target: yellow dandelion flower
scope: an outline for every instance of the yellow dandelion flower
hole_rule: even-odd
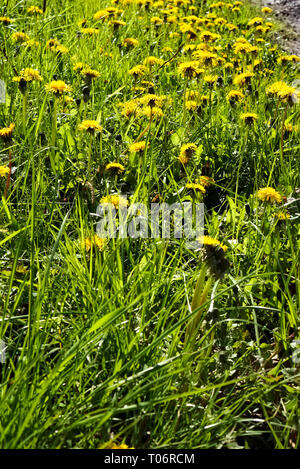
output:
[[[112,20],[108,22],[110,23],[109,24],[113,26],[114,29],[118,29],[121,26],[125,26],[126,24],[127,23],[121,20]]]
[[[263,14],[271,14],[273,11],[271,8],[267,7],[263,7],[261,10]]]
[[[251,45],[253,44],[248,43],[236,42],[234,45],[234,52],[236,55],[245,53],[243,54],[257,53],[259,50],[260,49],[256,46]]]
[[[200,68],[199,63],[199,61],[191,61],[187,62],[184,62],[178,65],[178,73],[184,78],[194,78],[198,76],[203,73],[204,73],[204,69]]]
[[[84,69],[84,68],[88,68],[90,67],[86,64],[82,62],[76,62],[73,67],[73,70],[76,71],[80,71]]]
[[[163,112],[160,107],[155,106],[153,107],[149,106],[145,106],[137,112],[138,116],[145,116],[149,118],[151,117],[152,118],[157,119],[163,117]]]
[[[212,52],[205,50],[198,49],[192,54],[199,62],[201,65],[208,66],[215,66],[218,62],[218,55]]]
[[[0,177],[4,177],[8,174],[10,170],[9,171],[9,167],[5,166],[0,166]]]
[[[124,207],[128,206],[128,202],[127,199],[117,194],[110,194],[112,195],[105,196],[101,198],[100,203],[103,204],[110,204],[114,205],[115,208]]]
[[[62,95],[61,98],[61,102],[66,105],[68,105],[74,103],[75,101],[74,99],[67,95]]]
[[[22,70],[21,69],[19,76],[13,78],[13,81],[18,82],[24,81],[27,82],[38,81],[42,81],[43,79],[38,71],[34,69],[30,68],[26,68]]]
[[[188,164],[190,160],[194,155],[197,149],[197,146],[193,143],[187,143],[183,145],[182,146],[180,150],[179,159],[179,160],[181,164],[186,165]]]
[[[113,449],[136,449],[132,447],[128,447],[128,445],[124,444],[117,444],[113,443],[111,444],[106,448]]]
[[[26,42],[30,40],[29,36],[25,33],[23,32],[16,32],[12,34],[12,38],[16,41],[19,42]]]
[[[295,88],[288,85],[284,82],[280,81],[274,83],[266,89],[267,96],[268,95],[274,95],[280,98],[281,99],[292,98],[294,94],[295,96],[296,90]]]
[[[22,45],[20,46],[27,47],[38,47],[40,46],[40,42],[38,41],[33,40],[29,40],[20,44]]]
[[[122,43],[122,46],[127,47],[135,47],[139,45],[139,41],[138,40],[134,38],[128,37],[129,38],[125,38]]]
[[[208,176],[201,175],[196,181],[197,182],[203,186],[206,187],[208,187],[215,183],[214,179]]]
[[[238,28],[235,24],[231,23],[227,23],[225,26],[229,31],[233,31],[238,30]]]
[[[69,52],[69,49],[64,46],[61,44],[60,44],[56,46],[54,50],[59,54],[65,54]]]
[[[112,163],[107,164],[105,168],[105,171],[111,172],[116,174],[120,174],[124,172],[125,171],[125,167],[121,164],[116,162],[112,162]]]
[[[228,248],[227,246],[222,243],[218,240],[209,236],[205,235],[204,236],[200,236],[197,240],[199,243],[205,246],[218,247],[222,248],[224,252],[226,252]]]
[[[195,111],[198,107],[198,103],[196,101],[192,100],[188,100],[186,101],[185,102],[185,106],[188,111]]]
[[[80,32],[84,35],[87,36],[91,36],[99,34],[100,30],[99,29],[90,27],[91,28],[81,28]]]
[[[250,20],[249,19],[248,25],[249,27],[256,26],[263,24],[264,20],[264,18],[260,17],[255,17]]]
[[[147,94],[140,98],[140,103],[145,106],[154,107],[161,107],[163,103],[164,97],[162,96],[158,96],[154,94]]]
[[[138,109],[139,105],[139,99],[135,99],[122,103],[118,103],[118,106],[122,108],[122,109],[121,113],[124,117],[129,118],[133,115],[135,115]]]
[[[244,121],[247,124],[252,124],[258,119],[258,115],[255,113],[248,113],[250,112],[241,114],[240,119]]]
[[[167,46],[163,48],[162,51],[164,53],[173,53],[174,51],[175,50],[170,47]]]
[[[199,37],[200,41],[207,42],[214,42],[219,39],[221,38],[220,34],[213,33],[209,31],[203,31],[200,35]]]
[[[204,186],[198,183],[187,183],[185,187],[186,187],[187,190],[189,190],[200,193],[205,194],[206,190],[205,190]]]
[[[7,17],[0,17],[0,23],[4,24],[5,26],[8,25],[14,21],[11,18]]]
[[[82,75],[88,78],[93,79],[100,77],[101,73],[96,70],[92,69],[89,67],[85,67],[80,70],[81,75]]]
[[[58,46],[60,45],[60,43],[57,39],[53,38],[52,38],[48,40],[47,40],[46,44],[46,48],[52,50]]]
[[[137,77],[141,76],[148,72],[148,70],[146,66],[142,65],[138,65],[132,68],[128,71],[128,74],[131,75],[136,78]]]
[[[185,95],[185,99],[188,100],[195,100],[193,99],[198,100],[200,97],[200,92],[196,90],[187,90]]]
[[[284,131],[287,135],[288,134],[295,132],[298,132],[299,128],[299,126],[297,125],[292,125],[291,123],[285,122],[284,127]]]
[[[160,18],[155,16],[150,18],[152,19],[150,20],[152,24],[156,25],[154,26],[158,26],[162,24],[163,24],[163,20]]]
[[[100,10],[95,13],[94,15],[94,19],[97,20],[103,19],[109,16],[110,15],[108,11],[105,8],[104,10]]]
[[[294,55],[283,55],[278,57],[277,61],[279,64],[292,63],[290,62],[295,63],[300,62],[300,57],[296,55],[292,54]]]
[[[93,120],[84,120],[79,126],[79,130],[82,131],[86,131],[92,134],[96,133],[94,132],[99,132],[103,130],[103,128],[97,121]]]
[[[101,252],[103,250],[106,244],[107,240],[104,238],[99,237],[98,235],[95,235],[91,238],[88,237],[84,239],[84,248],[88,251],[90,250],[92,246],[94,246],[98,248]]]
[[[13,131],[14,131],[15,125],[14,123],[10,123],[9,127],[5,127],[0,129],[0,138],[1,138],[5,141],[7,141],[11,139]]]
[[[41,9],[37,6],[31,6],[27,8],[27,13],[31,15],[36,15],[43,14],[43,10]]]
[[[231,103],[241,102],[245,97],[245,95],[241,92],[237,90],[231,90],[227,95],[227,100]]]
[[[204,83],[205,81],[209,86],[213,86],[216,81],[217,81],[218,77],[217,75],[205,75],[203,79],[204,79]]]
[[[265,187],[267,188],[263,188],[258,191],[257,196],[260,200],[264,202],[268,202],[273,203],[273,202],[280,203],[282,200],[282,198],[279,192],[277,192],[274,188],[270,187]]]
[[[52,81],[44,86],[47,92],[52,93],[57,96],[60,95],[64,94],[62,93],[67,93],[72,91],[72,87],[68,85],[63,81],[61,80],[57,80],[59,81]]]
[[[279,221],[283,221],[287,220],[291,218],[291,216],[288,212],[282,211],[278,211],[278,212],[274,214],[274,218],[275,216]]]
[[[237,86],[241,86],[247,84],[247,85],[251,82],[251,78],[255,77],[254,73],[250,72],[245,72],[234,77],[233,84]]]
[[[118,14],[118,13],[122,13],[122,10],[119,10],[115,7],[107,7],[106,10],[110,16],[114,16]]]
[[[146,142],[144,141],[139,141],[141,142],[136,142],[130,145],[129,147],[129,151],[132,152],[142,152],[144,151],[146,146]]]
[[[85,18],[81,19],[77,22],[77,25],[80,27],[84,27],[82,26],[86,25],[88,20]]]
[[[155,65],[162,65],[164,61],[162,59],[154,57],[155,56],[149,56],[144,59],[143,64],[146,65],[152,66]]]

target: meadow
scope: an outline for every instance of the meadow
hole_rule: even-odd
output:
[[[299,139],[300,58],[280,48],[279,28],[270,8],[255,6],[247,1],[177,0],[50,0],[46,1],[2,0],[0,8],[0,195],[0,416],[0,448],[36,448],[100,448],[299,449],[300,334],[299,235],[300,200]],[[97,232],[97,206],[106,201],[118,210],[132,204],[205,203],[204,235],[196,239],[200,249],[191,249],[184,238],[101,237]]]

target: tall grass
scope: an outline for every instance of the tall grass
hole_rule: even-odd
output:
[[[11,141],[0,141],[0,164],[9,166],[9,151],[12,156],[11,181],[5,195],[6,177],[1,177],[0,232],[0,337],[6,344],[6,362],[0,364],[0,439],[2,448],[103,448],[123,442],[134,448],[299,448],[299,366],[295,357],[296,342],[299,338],[299,148],[299,105],[267,95],[266,89],[277,80],[293,85],[299,73],[295,63],[277,61],[284,54],[276,45],[276,25],[261,35],[248,21],[263,14],[247,2],[234,11],[226,6],[209,8],[214,2],[177,2],[176,22],[155,26],[151,19],[155,15],[163,19],[168,2],[117,3],[112,6],[125,10],[116,17],[127,23],[114,30],[108,19],[95,21],[92,14],[111,5],[102,1],[45,1],[46,13],[31,17],[26,11],[32,2],[13,0],[0,8],[0,15],[15,19],[10,25],[0,24],[2,78],[7,86],[6,104],[0,104],[0,129],[15,123]],[[207,266],[204,253],[186,248],[185,239],[109,239],[102,250],[92,243],[89,251],[84,242],[96,232],[96,209],[101,198],[113,193],[129,194],[132,201],[151,203],[155,196],[167,203],[197,199],[184,187],[205,174],[215,181],[199,199],[205,202],[205,232],[229,248],[214,251],[215,262],[225,262],[226,274],[220,275]],[[220,34],[216,42],[208,45],[225,61],[206,67],[204,75],[216,74],[219,80],[210,88],[201,77],[187,80],[178,75],[178,64],[195,58],[183,46],[200,43],[201,29],[194,41],[179,30],[182,18],[192,14],[207,19],[198,26]],[[123,117],[119,104],[144,95],[143,80],[151,81],[156,95],[169,97],[162,106],[163,116]],[[234,77],[254,65],[252,55],[234,53],[234,44],[241,35],[259,48],[251,86],[233,86]],[[73,102],[63,105],[56,97],[45,91],[45,84],[59,79],[71,86]],[[12,79],[28,66],[39,71],[44,81],[28,83],[26,97]],[[163,65],[153,65],[145,76],[134,79],[128,72],[150,55],[163,59]],[[184,97],[190,89],[209,96],[207,104],[198,102],[196,109],[188,110]],[[280,204],[259,201],[258,189],[271,186],[281,194]],[[181,165],[178,158],[182,145],[192,141],[198,148],[189,164]],[[81,61],[102,74],[90,83],[72,67]],[[93,136],[78,130],[79,123],[86,120],[96,120],[104,129]],[[16,42],[11,35],[21,30],[40,43],[32,46]],[[232,106],[226,97],[231,89],[240,89],[246,95],[242,102]],[[58,54],[46,47],[47,40],[55,38],[70,51]],[[139,137],[147,142],[145,152],[137,155],[127,150]],[[118,177],[105,171],[106,163],[119,162],[126,168]],[[231,32],[208,15],[212,12],[238,27]],[[88,27],[99,28],[98,34],[87,36],[77,22],[86,17]],[[256,112],[258,119],[252,126],[239,119],[243,112]],[[139,46],[129,49],[121,44],[126,37],[138,38]],[[192,18],[184,22],[195,28]],[[273,19],[267,15],[263,24]],[[283,220],[278,214],[289,214]]]

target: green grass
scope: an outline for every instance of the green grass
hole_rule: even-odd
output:
[[[6,363],[0,363],[0,447],[5,448],[105,448],[113,442],[137,448],[299,448],[299,366],[293,358],[299,334],[300,289],[299,284],[299,105],[266,95],[266,89],[277,80],[293,85],[299,76],[298,64],[277,62],[282,53],[275,45],[277,26],[261,36],[247,21],[263,13],[245,1],[238,12],[224,6],[210,11],[211,0],[194,2],[195,12],[187,9],[193,3],[178,5],[178,18],[193,14],[206,19],[212,11],[238,28],[230,33],[224,25],[199,25],[219,34],[217,54],[226,62],[205,67],[205,74],[216,74],[220,80],[211,88],[201,79],[183,79],[177,72],[178,64],[195,59],[182,49],[187,44],[199,44],[199,37],[189,42],[186,33],[171,37],[169,32],[179,32],[179,21],[156,27],[149,21],[152,16],[162,17],[168,2],[155,2],[148,7],[122,3],[113,6],[124,10],[118,17],[127,23],[114,32],[107,20],[95,22],[92,14],[111,5],[102,1],[48,0],[45,14],[31,17],[26,12],[32,2],[11,0],[0,8],[0,15],[15,19],[10,25],[0,24],[1,79],[7,84],[6,104],[0,104],[0,129],[15,123],[11,141],[0,140],[0,166],[12,165],[10,184],[6,176],[0,177],[0,338],[6,342]],[[157,193],[163,203],[202,199],[206,205],[204,232],[228,246],[226,253],[220,248],[214,252],[214,261],[228,264],[224,275],[213,274],[201,252],[187,249],[185,239],[109,239],[102,251],[95,245],[87,252],[82,242],[96,232],[95,212],[101,198],[111,193],[122,193],[149,205]],[[162,105],[163,116],[149,123],[149,116],[124,118],[120,104],[146,93],[132,88],[145,80],[153,81],[155,94],[171,98]],[[234,43],[241,35],[259,48],[255,58],[261,59],[250,87],[233,85],[234,76],[254,64],[252,54],[234,54]],[[72,87],[72,104],[62,106],[44,87],[53,80],[62,80]],[[12,79],[28,66],[39,71],[44,81],[28,84],[27,99]],[[127,71],[151,55],[164,59],[163,66],[153,66],[148,74],[135,80]],[[186,192],[185,185],[206,174],[216,181],[202,197]],[[189,112],[183,98],[187,90],[195,90],[210,97],[209,103]],[[102,74],[89,85],[73,67],[75,62],[84,62]],[[259,201],[257,191],[264,187],[274,187],[283,197],[279,204]],[[181,145],[192,142],[198,150],[185,168],[178,160]],[[77,129],[84,119],[97,120],[104,130],[92,136]],[[11,37],[14,32],[23,31],[41,44],[32,47],[21,45]],[[128,147],[142,134],[147,146],[141,157],[127,151]],[[88,37],[79,34],[78,20],[88,18],[87,26],[99,28],[99,34]],[[125,173],[112,177],[104,168],[110,161],[124,164]],[[232,107],[226,96],[234,88],[243,91],[245,99]],[[70,50],[58,55],[45,46],[53,37]],[[253,111],[259,117],[252,126],[241,122],[240,114]],[[139,39],[139,46],[128,50],[121,43],[126,36]],[[293,125],[293,132],[284,132],[284,121]],[[280,211],[291,216],[283,221],[275,216]],[[171,47],[174,52],[164,52],[163,47]],[[231,61],[233,68],[224,67]]]

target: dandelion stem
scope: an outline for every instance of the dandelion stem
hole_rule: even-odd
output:
[[[89,146],[88,153],[88,179],[90,180],[91,175],[91,171],[92,155],[92,138],[94,137],[90,136]]]
[[[55,173],[56,170],[55,161],[55,147],[56,143],[57,127],[57,99],[55,96],[54,98],[53,112],[52,119],[52,129],[51,140],[51,144],[50,161],[52,169]]]
[[[8,174],[5,188],[4,193],[4,199],[8,198],[7,197],[8,192],[11,179],[12,160],[12,153],[10,149],[9,150],[9,170]]]
[[[26,130],[27,112],[28,95],[28,91],[26,89],[23,94],[23,111],[22,116],[23,132],[25,138]]]
[[[283,152],[284,140],[285,122],[287,114],[288,106],[288,104],[287,104],[284,111],[283,116],[282,124],[281,129],[280,148],[280,162],[282,171],[285,171],[286,169],[284,165],[284,159]]]
[[[211,285],[212,280],[211,275],[208,279],[205,284],[205,278],[207,271],[207,266],[204,264],[201,268],[197,281],[192,301],[191,308],[191,312],[198,311],[193,318],[187,326],[184,343],[184,348],[188,347],[189,348],[193,347],[197,332],[200,326],[200,321],[203,310],[202,305],[206,302]]]

